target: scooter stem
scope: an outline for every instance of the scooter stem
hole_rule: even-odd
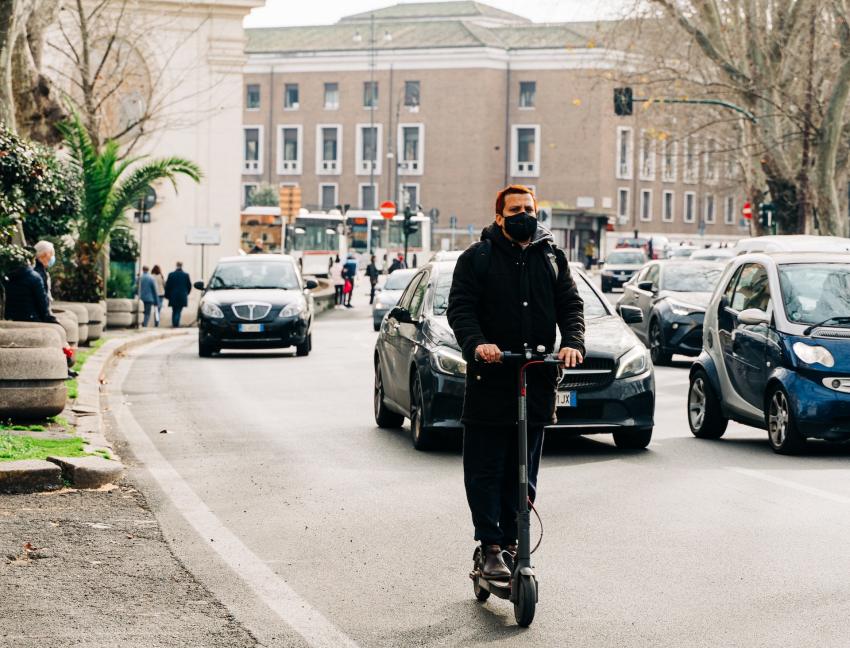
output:
[[[528,459],[527,434],[528,430],[526,393],[527,387],[526,373],[523,366],[520,372],[520,380],[521,386],[518,405],[518,439],[519,477],[518,490],[519,504],[517,516],[518,543],[515,570],[530,566],[530,518],[528,502]]]

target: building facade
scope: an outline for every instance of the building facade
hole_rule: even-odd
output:
[[[368,210],[386,199],[440,211],[436,227],[479,228],[492,220],[495,192],[508,182],[533,186],[541,202],[579,230],[557,231],[559,242],[575,252],[591,237],[599,238],[599,221],[616,231],[663,234],[676,238],[731,238],[747,234],[739,223],[744,191],[717,138],[701,133],[690,138],[660,127],[639,109],[630,117],[616,117],[613,108],[613,71],[625,64],[625,56],[588,36],[587,24],[538,24],[477,2],[403,4],[345,18],[332,26],[249,29],[243,92],[242,201],[260,184],[301,186],[305,207],[327,210],[341,204]]]

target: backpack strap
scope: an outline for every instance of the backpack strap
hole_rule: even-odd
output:
[[[558,253],[560,251],[554,243],[549,242],[545,251],[544,251],[547,257],[551,271],[551,276],[553,280],[553,283],[557,283],[561,270],[561,265]],[[561,253],[562,257],[563,253]]]

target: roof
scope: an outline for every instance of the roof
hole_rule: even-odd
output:
[[[758,237],[740,239],[734,249],[740,253],[764,251],[762,252],[812,252],[817,251],[830,252],[843,251],[850,252],[850,239],[832,236],[796,235],[770,235]]]
[[[751,258],[755,259],[759,257],[768,257],[775,263],[779,265],[784,264],[807,263],[841,263],[845,264],[850,263],[850,255],[841,252],[831,251],[797,251],[793,252],[783,251],[765,252],[760,251],[756,252],[741,253],[736,260],[746,257],[747,261]]]
[[[249,262],[272,261],[284,261],[295,262],[295,259],[291,255],[271,254],[248,254],[244,255],[240,255],[224,257],[219,259],[218,263]]]
[[[398,4],[384,8],[343,17],[339,22],[369,22],[374,15],[374,20],[404,20],[452,18],[479,19],[485,18],[515,23],[530,22],[529,20],[518,15],[489,6],[480,2],[464,0],[449,2],[423,2]]]

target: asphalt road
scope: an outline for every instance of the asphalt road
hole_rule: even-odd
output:
[[[571,439],[547,436],[538,503],[546,527],[543,545],[534,558],[541,586],[537,618],[530,630],[516,628],[510,603],[493,598],[485,604],[475,602],[468,574],[474,543],[462,485],[461,458],[456,448],[425,454],[412,449],[408,432],[376,429],[372,414],[372,350],[375,337],[366,307],[330,312],[316,323],[313,354],[304,359],[287,352],[229,352],[211,359],[198,359],[194,337],[158,343],[131,355],[113,379],[111,404],[139,465],[134,469],[178,556],[263,645],[468,646],[498,643],[514,646],[846,646],[850,611],[850,558],[846,552],[850,503],[847,450],[818,446],[802,458],[774,456],[763,432],[733,424],[721,442],[693,439],[686,424],[687,362],[656,370],[658,401],[655,435],[647,452],[619,452],[607,436]]]

